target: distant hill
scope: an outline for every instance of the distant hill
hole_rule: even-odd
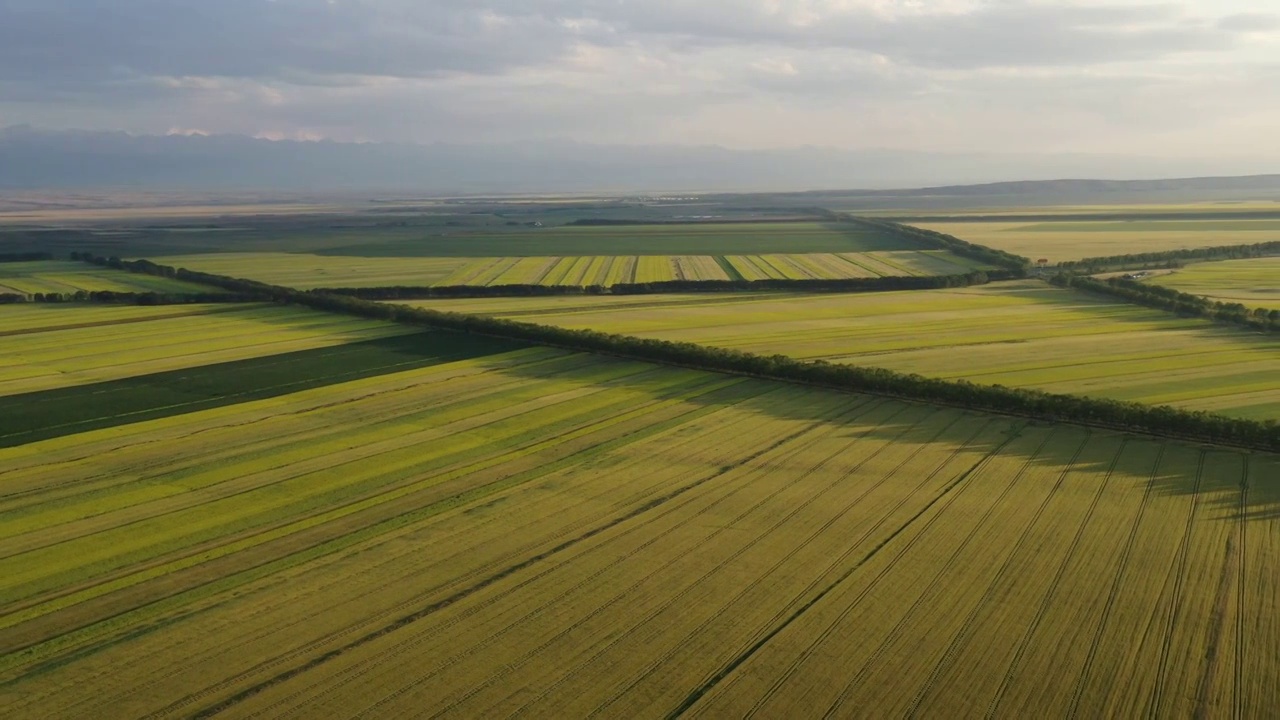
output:
[[[610,146],[557,142],[481,145],[354,143],[267,140],[237,135],[132,135],[120,132],[56,131],[17,126],[0,130],[0,189],[249,190],[327,191],[332,190],[411,190],[418,193],[455,194],[544,192],[753,191],[798,191],[825,188],[868,188],[848,195],[870,196],[894,187],[929,187],[912,195],[1015,195],[1053,190],[1054,184],[994,182],[1012,178],[1039,180],[1064,177],[1161,177],[1257,170],[1235,160],[1195,161],[1096,155],[952,154],[882,150],[843,150],[809,147],[768,150],[736,150],[713,146]],[[1068,190],[1083,182],[1099,188],[1112,181],[1053,181]],[[961,187],[964,183],[981,183],[985,186]]]
[[[1280,173],[1263,175],[1198,177],[1148,180],[1120,180],[1074,179],[1015,181],[933,187],[912,190],[905,194],[962,196],[967,195],[1027,195],[1052,193],[1062,195],[1113,193],[1200,191],[1263,191],[1280,190]],[[904,194],[902,191],[888,191],[880,194]]]

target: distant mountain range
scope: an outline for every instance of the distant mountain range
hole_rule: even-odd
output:
[[[844,150],[812,147],[770,150],[736,150],[713,146],[610,146],[560,142],[484,145],[353,143],[269,140],[236,135],[133,135],[120,132],[54,131],[17,126],[0,129],[0,189],[260,190],[324,191],[397,190],[442,194],[549,192],[752,191],[793,191],[860,187],[874,192],[897,187],[927,187],[916,192],[954,195],[1040,193],[1054,188],[1031,182],[1066,177],[1119,178],[1239,174],[1267,170],[1238,160],[1184,160],[1096,155],[949,154],[884,150]],[[1109,189],[1185,189],[1189,181],[1230,190],[1270,190],[1280,187],[1277,175],[1188,181],[1142,181],[1137,185],[1108,180],[1054,181],[1065,190],[1105,191]],[[970,183],[991,183],[983,186],[958,187]],[[996,182],[1020,177],[1020,182]]]

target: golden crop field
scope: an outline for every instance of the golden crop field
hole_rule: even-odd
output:
[[[1208,297],[1221,302],[1242,304],[1251,309],[1260,307],[1280,310],[1280,257],[1263,257],[1246,259],[1195,263],[1169,273],[1150,278],[1146,282],[1171,288],[1184,292]]]
[[[413,329],[300,308],[257,304],[211,305],[181,305],[150,307],[101,305],[97,306],[25,304],[0,307],[0,396],[66,387],[230,361],[331,346],[403,334]]]
[[[530,347],[0,449],[0,714],[7,718],[144,717],[578,717],[990,715],[994,717],[1264,715],[1272,708],[1280,625],[1275,613],[1280,459],[778,383]]]
[[[1054,263],[1085,258],[1217,246],[1260,243],[1280,239],[1280,220],[1270,219],[1238,220],[1234,219],[1124,220],[1092,220],[1044,222],[1011,218],[1006,222],[976,222],[963,220],[912,222],[908,224],[949,234],[967,241],[1011,252],[1034,260],[1044,258]]]
[[[172,266],[304,289],[319,287],[353,287],[523,284],[560,285],[604,285],[685,280],[774,279],[831,279],[886,276],[913,276],[963,274],[983,267],[979,263],[942,251],[887,250],[866,252],[713,256],[709,255],[644,255],[537,257],[355,257],[276,253],[234,253],[164,257],[158,260]]]
[[[125,293],[153,292],[174,294],[189,293],[216,293],[217,289],[168,278],[122,272],[114,269],[99,267],[76,261],[35,261],[26,262],[0,263],[0,294],[32,295],[38,293],[72,294],[79,292],[107,291]]]
[[[755,294],[577,298],[561,297],[414,301],[415,306],[500,316],[524,321],[690,342],[802,358],[875,366],[945,378],[1180,406],[1251,418],[1280,418],[1280,339],[1058,288],[1032,279],[959,289],[858,294]]]

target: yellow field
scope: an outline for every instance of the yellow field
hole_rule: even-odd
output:
[[[1150,279],[1145,282],[1173,288],[1180,291],[1204,296],[1226,303],[1240,303],[1251,309],[1260,307],[1280,310],[1280,256],[1248,259],[1196,263]]]
[[[1189,319],[1028,280],[960,289],[839,295],[721,294],[575,298],[510,298],[416,301],[412,305],[452,311],[487,314],[519,320],[735,348],[755,352],[887,368],[945,378],[1172,405],[1245,417],[1280,419],[1280,338]]]
[[[1087,220],[1051,223],[1021,220],[1005,222],[967,222],[962,220],[941,222],[914,222],[909,224],[949,234],[964,240],[1014,253],[1035,260],[1043,258],[1053,263],[1070,260],[1147,252],[1160,252],[1181,249],[1266,242],[1280,239],[1280,220],[1205,220],[1147,221],[1136,219],[1131,221],[1099,221]]]
[[[0,396],[58,388],[308,349],[318,348],[401,334],[413,329],[298,308],[253,304],[231,305],[183,305],[154,307],[106,306],[21,305],[0,307]]]
[[[0,714],[7,718],[262,716],[670,717],[943,715],[995,717],[1265,715],[1271,709],[1280,627],[1273,610],[1280,559],[1280,457],[1195,447],[808,388],[541,349],[527,349],[355,381],[283,396],[0,449]]]

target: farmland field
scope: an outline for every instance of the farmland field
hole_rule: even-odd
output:
[[[214,363],[246,359],[378,339],[414,331],[410,328],[312,311],[303,308],[252,304],[143,307],[133,306],[78,306],[32,304],[0,307],[0,396],[39,391],[203,366]]]
[[[950,221],[914,221],[908,224],[949,234],[968,241],[1007,251],[1033,259],[1047,258],[1051,263],[1094,257],[1274,241],[1280,239],[1280,219],[1223,219],[1147,220],[1139,218],[1123,221],[1082,219],[1075,221],[1040,222],[1036,220],[1024,221],[1011,218],[1003,222],[974,222],[961,219]]]
[[[688,717],[942,714],[999,717],[1265,715],[1271,706],[1280,630],[1274,610],[1280,530],[1280,459],[769,382],[538,348],[497,348],[471,357],[205,410],[0,448],[0,714],[10,718],[117,717],[527,716]]]
[[[1280,419],[1280,339],[1052,287],[1038,281],[1023,281],[960,289],[845,295],[671,295],[642,298],[511,298],[417,301],[409,304],[437,309],[486,314],[538,323],[599,330],[814,359],[881,367],[939,377],[1202,409],[1240,417]]]
[[[70,261],[37,261],[32,262],[0,263],[0,294],[10,293],[24,295],[42,293],[73,294],[77,292],[107,291],[125,293],[155,292],[171,294],[216,293],[217,289],[168,278],[136,274]]]
[[[822,279],[963,274],[985,266],[941,250],[898,250],[839,253],[740,255],[624,255],[501,257],[451,257],[359,258],[298,254],[238,253],[166,257],[160,261],[178,267],[304,289],[319,287],[350,287],[525,284],[558,285],[607,285],[678,280],[781,279]]]
[[[1169,274],[1153,277],[1145,282],[1172,288],[1183,292],[1205,296],[1225,303],[1240,303],[1251,309],[1261,307],[1280,310],[1280,256],[1197,263],[1188,265]]]

